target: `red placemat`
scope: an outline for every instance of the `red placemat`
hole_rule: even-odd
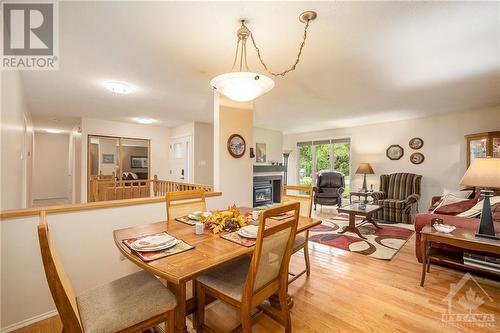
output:
[[[165,232],[157,233],[158,234],[146,235],[142,236],[123,240],[123,243],[142,260],[146,262],[155,260],[173,255],[187,251],[195,247],[183,241],[178,239],[178,243],[174,246],[170,248],[156,251],[152,251],[148,252],[137,251],[133,248],[132,244],[139,239],[155,235],[169,235]]]
[[[231,241],[246,247],[250,247],[255,245],[256,243],[256,239],[247,238],[243,237],[238,234],[238,230],[234,232],[228,233],[226,234],[222,234],[220,237],[227,240]]]

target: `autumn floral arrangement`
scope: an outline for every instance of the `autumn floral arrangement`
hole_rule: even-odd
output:
[[[230,232],[238,230],[239,228],[247,225],[252,219],[251,214],[242,215],[239,209],[234,205],[228,207],[228,210],[224,211],[214,211],[210,214],[206,216],[201,216],[200,221],[204,223],[206,228],[210,230],[215,234],[217,234],[223,231]]]

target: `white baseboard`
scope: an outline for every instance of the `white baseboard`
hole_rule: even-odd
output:
[[[54,316],[59,315],[58,314],[57,310],[53,310],[36,316],[8,326],[0,329],[0,333],[6,333],[14,331],[21,328],[46,319]]]

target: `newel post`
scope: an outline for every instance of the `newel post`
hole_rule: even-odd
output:
[[[158,176],[155,174],[153,178],[153,188],[155,198],[157,195],[158,197]]]

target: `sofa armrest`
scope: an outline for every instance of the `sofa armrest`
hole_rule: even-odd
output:
[[[371,196],[372,197],[374,201],[386,199],[387,197],[387,196],[386,192],[378,191],[376,191],[372,193]]]
[[[420,195],[416,194],[412,194],[406,198],[406,205],[411,205],[417,203],[420,198]]]

